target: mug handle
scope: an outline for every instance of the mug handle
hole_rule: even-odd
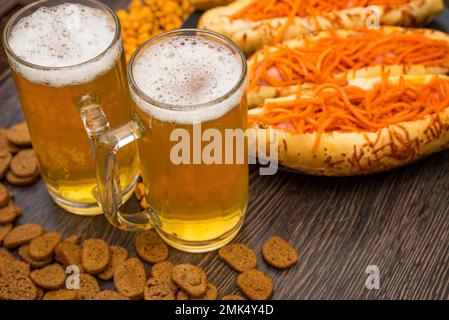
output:
[[[123,213],[120,209],[123,200],[122,197],[118,162],[116,156],[119,150],[130,143],[139,139],[145,133],[145,128],[137,117],[126,124],[111,130],[108,120],[99,104],[94,99],[89,96],[84,96],[80,100],[77,106],[79,112],[89,138],[94,155],[96,170],[96,176],[98,188],[98,199],[105,215],[109,222],[118,228],[125,231],[139,231],[161,226],[161,223],[156,214],[150,208],[134,214]]]

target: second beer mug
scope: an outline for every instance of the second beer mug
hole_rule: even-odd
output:
[[[205,31],[189,29],[170,32],[152,39],[139,48],[131,61],[128,69],[131,93],[134,103],[134,121],[110,131],[107,118],[96,103],[89,101],[80,106],[80,112],[88,132],[96,148],[97,172],[101,203],[106,216],[115,226],[127,230],[145,229],[154,226],[165,241],[181,250],[199,252],[213,250],[229,242],[237,233],[242,225],[247,203],[248,191],[248,169],[245,133],[247,118],[246,87],[246,58],[234,43],[220,35]],[[116,153],[134,140],[138,140],[138,151],[140,158],[141,170],[150,209],[137,214],[128,215],[121,212],[120,182],[116,160]]]
[[[96,194],[95,164],[87,136],[75,105],[84,97],[88,96],[100,102],[112,126],[122,125],[131,119],[131,101],[127,84],[126,67],[118,20],[113,11],[100,2],[91,0],[74,0],[69,2],[61,0],[43,0],[34,3],[17,12],[10,20],[5,28],[3,40],[30,133],[33,146],[39,161],[41,174],[53,199],[66,210],[74,213],[88,215],[101,213]],[[135,145],[129,145],[119,155],[121,187],[126,198],[131,195],[138,175]]]

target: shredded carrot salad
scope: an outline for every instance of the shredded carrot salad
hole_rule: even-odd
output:
[[[258,21],[268,19],[286,17],[293,17],[297,16],[301,17],[312,16],[327,12],[358,7],[364,7],[372,5],[383,6],[388,6],[392,7],[408,3],[411,0],[255,0],[238,12],[231,16],[232,19],[241,19],[254,21]]]
[[[421,119],[427,115],[440,112],[449,106],[449,80],[436,77],[427,84],[422,85],[414,84],[406,84],[403,77],[394,85],[388,82],[388,78],[384,76],[379,84],[374,85],[372,89],[366,90],[356,86],[340,86],[334,83],[327,83],[319,85],[309,97],[302,96],[300,88],[294,100],[270,103],[266,103],[261,113],[249,115],[249,123],[263,127],[269,126],[290,132],[300,134],[317,132],[317,134],[313,150],[317,149],[323,133],[335,131],[344,132],[374,131],[404,121],[412,121]]]
[[[449,42],[442,40],[430,39],[421,33],[405,34],[398,31],[387,34],[380,30],[363,30],[347,37],[338,36],[335,31],[331,31],[329,37],[324,37],[317,40],[306,40],[302,48],[291,48],[284,45],[278,45],[275,51],[270,51],[267,47],[262,50],[261,55],[250,69],[250,78],[251,86],[266,85],[279,87],[295,85],[305,82],[321,83],[330,81],[342,84],[346,81],[343,77],[335,77],[351,70],[355,70],[365,67],[379,65],[403,65],[444,66],[449,67]]]

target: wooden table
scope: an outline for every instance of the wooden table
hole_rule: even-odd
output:
[[[336,178],[314,177],[284,172],[280,172],[274,176],[259,176],[256,168],[252,168],[250,179],[250,198],[246,222],[236,241],[246,243],[257,251],[260,260],[259,267],[273,276],[275,287],[274,299],[449,299],[449,152],[441,152],[418,163],[387,173],[351,178]],[[66,235],[78,233],[85,237],[101,237],[110,243],[124,245],[134,255],[133,240],[135,235],[114,230],[101,216],[85,218],[66,213],[52,202],[42,181],[30,187],[24,188],[11,188],[24,212],[19,222],[33,222],[43,224],[47,230],[60,230]],[[171,250],[169,259],[176,263],[189,262],[202,266],[219,289],[220,295],[238,293],[235,281],[237,275],[218,259],[216,252],[205,254],[189,254]],[[260,248],[265,239],[271,235],[280,235],[292,243],[300,252],[300,259],[296,267],[282,272],[274,270],[261,261]],[[23,119],[13,80],[6,74],[5,79],[0,85],[0,126],[5,127]],[[380,290],[369,290],[365,287],[366,269],[370,265],[377,265],[380,270]],[[447,10],[432,26],[449,31],[449,12]],[[111,1],[115,10],[128,1]],[[194,17],[187,24],[195,23]]]

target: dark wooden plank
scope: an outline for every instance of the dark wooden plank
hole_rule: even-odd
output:
[[[235,240],[248,244],[256,250],[261,261],[260,249],[263,242],[269,235],[278,234],[290,241],[299,250],[300,260],[297,266],[287,271],[277,271],[260,261],[259,266],[273,277],[275,284],[274,298],[279,299],[449,299],[449,208],[447,201],[449,194],[449,152],[442,152],[417,163],[388,173],[350,178],[331,178],[307,176],[281,171],[274,176],[265,177],[259,176],[256,167],[251,168],[250,185],[250,199],[245,226]],[[43,224],[47,230],[60,230],[66,235],[79,233],[86,237],[100,237],[113,244],[125,245],[134,256],[133,240],[134,234],[117,231],[101,217],[84,218],[69,214],[57,207],[50,199],[42,181],[27,188],[12,188],[18,202],[25,211],[19,222],[35,222]],[[237,274],[219,261],[215,252],[204,254],[189,254],[171,250],[170,259],[176,263],[189,261],[201,265],[222,294],[238,293],[235,281]],[[22,119],[19,102],[12,79],[8,78],[0,85],[0,126],[5,127]],[[373,264],[380,267],[380,290],[367,290],[364,285],[366,277],[365,268]],[[449,16],[447,11],[432,26],[446,29]],[[128,1],[109,1],[117,9]],[[131,206],[138,207],[133,200]],[[110,283],[102,286],[111,287]]]
[[[19,9],[24,5],[20,2],[13,0],[9,1],[2,1],[2,5],[0,7],[0,29],[2,32],[9,18]],[[9,75],[8,63],[7,61],[6,54],[4,51],[3,42],[1,42],[0,45],[0,82],[7,78]]]

